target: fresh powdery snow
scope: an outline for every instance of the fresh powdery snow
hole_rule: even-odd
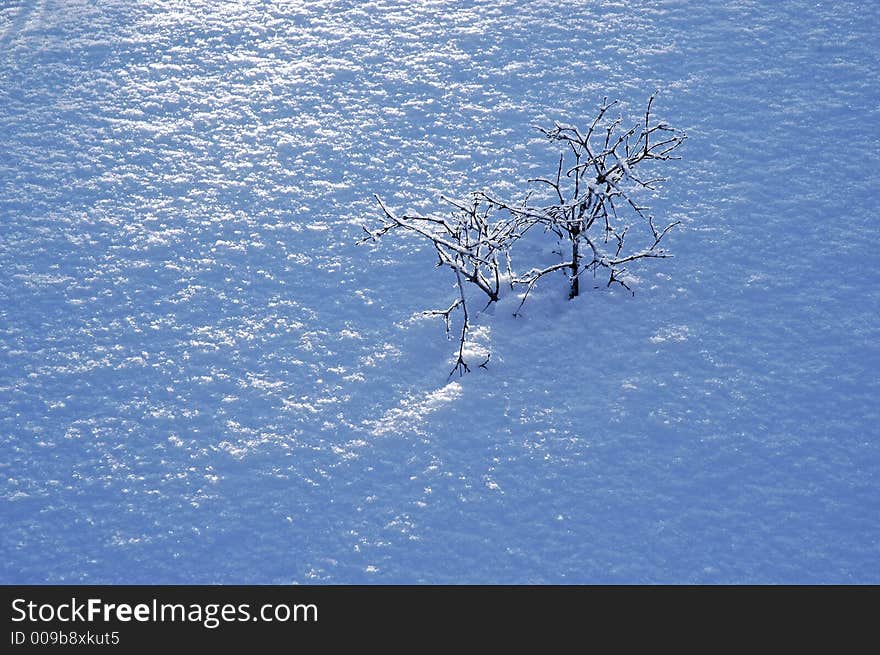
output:
[[[877,254],[880,183],[880,4],[875,2],[417,1],[4,0],[0,16],[0,583],[880,583],[880,259]],[[492,352],[487,367],[449,378],[458,342],[447,340],[442,318],[421,312],[446,308],[456,297],[455,277],[416,235],[389,233],[377,243],[357,244],[382,218],[374,193],[398,211],[442,211],[441,193],[461,198],[475,188],[518,199],[529,176],[554,174],[558,153],[533,126],[585,125],[607,95],[626,122],[637,119],[656,90],[655,116],[689,135],[650,206],[661,222],[682,221],[663,241],[674,257],[629,265],[634,295],[598,276],[570,303],[563,272],[540,281],[516,318],[520,288],[472,319],[471,356]],[[559,261],[554,240],[531,240],[528,256],[544,267]]]

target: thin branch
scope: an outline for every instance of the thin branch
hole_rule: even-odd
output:
[[[521,309],[531,291],[540,278],[549,273],[567,268],[572,268],[573,264],[571,261],[556,264],[539,270],[535,269],[526,274],[526,277],[514,280],[514,284],[527,284],[527,288],[519,305],[513,315],[518,316]]]
[[[457,298],[447,310],[427,310],[422,312],[423,315],[438,315],[443,317],[445,322],[445,327],[447,338],[450,338],[451,325],[450,316],[453,311],[462,304],[462,300]]]
[[[464,350],[468,331],[470,326],[469,321],[469,314],[466,301],[464,288],[460,272],[456,268],[456,278],[460,296],[460,305],[462,309],[463,319],[457,360],[448,377],[451,378],[457,370],[460,377],[466,372],[471,371],[464,359]]]

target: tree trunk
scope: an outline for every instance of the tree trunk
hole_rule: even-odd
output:
[[[573,299],[579,295],[579,278],[578,274],[579,262],[579,230],[573,230],[570,234],[572,245],[571,283],[569,299]]]

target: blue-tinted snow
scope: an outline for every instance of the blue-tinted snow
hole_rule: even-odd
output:
[[[880,5],[856,2],[264,2],[16,0],[0,4],[0,535],[1,582],[225,583],[314,582],[880,582],[878,258],[876,216],[880,153]],[[522,179],[553,166],[555,157],[528,127],[557,119],[583,123],[607,93],[632,117],[658,87],[657,115],[690,135],[654,209],[685,224],[668,237],[676,258],[637,268],[636,296],[597,289],[568,304],[561,281],[538,287],[520,319],[510,317],[515,297],[478,319],[478,342],[494,352],[489,368],[446,383],[453,350],[438,319],[422,320],[419,311],[447,306],[455,291],[423,243],[387,237],[380,246],[355,246],[362,222],[378,219],[374,191],[396,208],[436,209],[439,195],[484,187],[515,197]]]

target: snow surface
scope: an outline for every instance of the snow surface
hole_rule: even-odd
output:
[[[0,17],[0,583],[811,583],[880,583],[880,382],[880,287],[876,213],[880,188],[880,4],[873,2],[579,2],[241,1],[3,0]],[[514,197],[523,179],[552,169],[556,156],[529,126],[590,120],[603,95],[621,99],[624,116],[636,116],[656,88],[658,116],[690,136],[653,207],[658,216],[684,221],[664,242],[676,258],[633,267],[636,295],[597,288],[567,303],[563,278],[538,286],[517,319],[513,295],[476,321],[477,343],[493,351],[489,368],[447,381],[456,344],[445,339],[442,320],[419,315],[453,300],[454,280],[416,238],[385,238],[379,246],[356,246],[362,223],[379,220],[372,192],[396,208],[439,209],[439,195],[484,187]]]

